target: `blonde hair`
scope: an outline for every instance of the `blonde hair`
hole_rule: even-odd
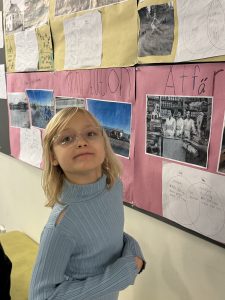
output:
[[[51,119],[46,128],[44,132],[43,145],[43,159],[44,167],[42,175],[42,186],[48,201],[46,206],[53,207],[55,203],[61,203],[59,198],[62,190],[63,183],[65,176],[63,171],[59,165],[55,166],[53,164],[53,139],[60,131],[64,129],[70,120],[78,113],[82,113],[82,114],[90,117],[97,126],[101,127],[100,123],[97,120],[91,113],[84,109],[75,107],[71,107],[69,108],[65,108],[61,110]],[[115,182],[115,181],[121,174],[121,164],[117,158],[113,151],[108,137],[106,133],[103,128],[103,135],[105,147],[105,159],[102,165],[102,171],[106,176],[107,187],[111,188]]]

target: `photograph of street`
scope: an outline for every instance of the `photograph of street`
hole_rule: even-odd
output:
[[[110,139],[111,145],[115,153],[128,158],[129,156],[130,146],[131,124],[131,104],[127,103],[97,100],[91,99],[87,99],[87,108],[99,121]]]

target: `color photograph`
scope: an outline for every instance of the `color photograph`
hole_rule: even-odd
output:
[[[87,99],[87,108],[99,121],[106,132],[110,140],[112,148],[116,154],[129,158],[130,145],[131,125],[131,104],[127,103],[119,102],[103,101],[101,100]]]
[[[33,90],[31,89],[26,91],[29,100],[31,111],[31,118],[32,126],[34,126],[40,128],[45,128],[47,124],[53,116],[55,112],[53,91],[51,90]]]

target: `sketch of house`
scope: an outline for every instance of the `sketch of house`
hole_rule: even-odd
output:
[[[5,28],[6,32],[10,32],[15,31],[19,29],[21,29],[22,31],[23,25],[23,18],[22,13],[17,4],[12,4],[10,0],[9,8],[7,12],[6,11],[5,20]]]

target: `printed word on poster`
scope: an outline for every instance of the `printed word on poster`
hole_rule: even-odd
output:
[[[163,216],[183,226],[219,242],[225,243],[225,193],[224,176],[214,174],[192,168],[185,167],[174,163],[163,163],[162,184],[162,194]]]

